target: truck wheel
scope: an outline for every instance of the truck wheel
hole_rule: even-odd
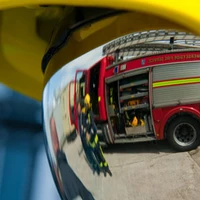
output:
[[[200,142],[200,125],[197,120],[189,116],[181,116],[177,118],[176,118],[170,123],[168,128],[167,131],[167,138],[171,146],[178,151],[189,151],[193,149],[197,148]]]

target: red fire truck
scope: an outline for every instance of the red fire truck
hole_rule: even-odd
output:
[[[193,149],[199,145],[200,137],[200,50],[193,48],[184,47],[180,49],[168,50],[164,52],[152,53],[141,56],[137,56],[128,60],[114,60],[112,56],[106,56],[87,70],[78,70],[75,79],[75,88],[79,82],[79,94],[76,94],[76,102],[78,97],[83,99],[87,92],[90,95],[96,122],[99,129],[99,134],[102,140],[107,144],[148,141],[168,139],[169,143],[178,151],[185,151]],[[117,53],[117,58],[120,56]]]

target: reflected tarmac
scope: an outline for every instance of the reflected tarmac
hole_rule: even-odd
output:
[[[67,156],[72,162],[72,167],[76,172],[84,181],[84,185],[92,191],[95,191],[94,198],[99,200],[112,199],[142,200],[140,199],[148,200],[153,199],[158,200],[162,199],[164,200],[173,199],[171,200],[182,199],[183,195],[189,197],[186,199],[193,199],[197,200],[200,193],[200,189],[196,186],[200,181],[200,169],[192,159],[188,153],[175,153],[169,146],[167,142],[161,141],[154,143],[143,143],[124,145],[117,145],[104,149],[104,152],[110,166],[114,178],[108,176],[104,178],[103,174],[99,176],[97,174],[93,175],[95,179],[91,179],[91,170],[85,161],[85,154],[79,155],[78,149],[80,149],[81,141],[78,136],[73,145],[69,145],[65,144],[63,149]]]

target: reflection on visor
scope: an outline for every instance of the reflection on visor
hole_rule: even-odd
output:
[[[87,94],[85,98],[85,105],[81,110],[79,114],[79,125],[80,135],[82,143],[83,149],[85,152],[87,159],[87,160],[93,171],[93,173],[97,172],[97,174],[100,174],[101,170],[103,172],[106,177],[106,173],[107,173],[111,176],[113,175],[112,174],[109,168],[109,166],[104,156],[102,149],[100,145],[99,140],[97,133],[97,128],[94,120],[94,116],[91,105],[90,104],[90,98],[88,94]]]
[[[140,33],[136,33],[126,36],[88,53],[81,60],[77,60],[65,66],[54,75],[45,87],[43,104],[44,114],[45,132],[52,163],[55,168],[56,177],[63,190],[62,195],[68,199],[81,199],[86,200],[95,199],[99,200],[108,199],[137,199],[161,199],[154,196],[158,188],[162,187],[163,181],[169,186],[163,188],[164,199],[168,198],[168,194],[173,190],[175,194],[179,195],[180,183],[183,188],[188,188],[187,181],[195,185],[199,182],[192,178],[190,172],[195,173],[196,167],[186,153],[174,154],[175,150],[181,152],[189,151],[198,147],[200,140],[199,106],[200,98],[199,86],[200,80],[200,38],[187,33],[164,30],[154,30]],[[167,139],[171,147],[159,140],[165,141]],[[187,198],[193,199],[193,195],[187,194]],[[61,192],[61,187],[57,187]]]

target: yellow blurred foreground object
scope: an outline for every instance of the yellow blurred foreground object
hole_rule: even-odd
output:
[[[177,1],[168,0],[164,1],[156,0],[100,0],[89,0],[85,1],[81,0],[21,0],[0,0],[0,42],[1,40],[0,55],[1,64],[0,71],[0,81],[12,88],[24,94],[39,100],[42,100],[42,93],[44,85],[57,70],[74,59],[95,48],[111,40],[132,32],[153,29],[173,29],[182,30],[200,35],[200,1],[196,0],[184,1],[177,0]],[[61,38],[62,33],[67,30],[84,21],[107,12],[112,9],[129,11],[127,12],[117,13],[111,16],[107,16],[83,26],[78,27],[75,31],[70,32],[70,35],[60,48],[46,64],[47,68],[44,75],[41,69],[43,57],[50,47],[65,38]]]

